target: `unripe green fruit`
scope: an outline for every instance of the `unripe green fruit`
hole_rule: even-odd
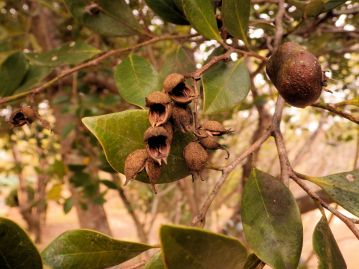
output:
[[[269,60],[266,67],[266,71],[269,77],[278,90],[280,95],[284,98],[286,102],[295,107],[304,107],[313,104],[320,97],[323,84],[323,75],[321,67],[316,57],[298,44],[291,42],[287,42],[282,44]]]

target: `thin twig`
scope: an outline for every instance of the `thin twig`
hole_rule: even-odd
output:
[[[284,32],[282,23],[284,15],[285,15],[285,7],[284,5],[285,1],[283,0],[279,0],[278,3],[278,10],[275,19],[275,24],[276,28],[274,42],[274,50],[277,50],[279,46],[281,43],[283,35]]]
[[[333,106],[334,105],[320,103],[316,103],[311,106],[323,109],[347,119],[357,124],[359,124],[359,118],[354,116],[339,109]]]
[[[37,94],[43,91],[62,79],[80,70],[90,67],[96,66],[105,60],[112,56],[118,55],[122,53],[134,50],[157,42],[167,40],[186,39],[194,36],[192,35],[166,35],[162,36],[156,37],[153,38],[126,48],[115,49],[107,51],[98,55],[94,58],[84,63],[78,65],[72,68],[66,69],[62,71],[55,77],[41,85],[24,92],[7,97],[1,98],[0,101],[0,105],[19,99],[32,94]]]

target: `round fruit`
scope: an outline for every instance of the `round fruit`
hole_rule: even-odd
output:
[[[321,67],[316,57],[298,44],[291,42],[287,42],[282,44],[269,60],[266,67],[266,71],[269,77],[278,90],[280,95],[290,104],[297,107],[304,107],[313,104],[320,97],[323,84],[323,75]]]

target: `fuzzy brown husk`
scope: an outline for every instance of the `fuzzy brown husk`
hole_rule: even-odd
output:
[[[161,92],[154,92],[147,96],[146,99],[146,105],[149,109],[149,121],[152,127],[159,126],[167,122],[170,117],[172,113],[172,106],[170,97],[165,93]]]
[[[212,121],[208,120],[209,121],[206,121],[202,124],[201,129],[205,130],[210,136],[220,136],[224,134],[227,134],[233,132],[229,129],[226,129],[220,122],[216,121]]]
[[[14,127],[18,127],[22,126],[26,124],[30,124],[34,122],[38,117],[36,112],[32,107],[28,106],[24,106],[14,111],[13,112],[10,117],[10,122]]]
[[[138,149],[131,153],[126,157],[124,168],[124,173],[126,177],[126,180],[125,185],[130,181],[134,179],[135,179],[136,175],[138,174],[144,169],[147,158],[148,160],[148,155],[146,150],[144,149]]]
[[[282,44],[269,60],[266,67],[266,72],[282,97],[290,104],[297,107],[304,107],[312,104],[317,101],[321,94],[323,83],[323,75],[321,67],[317,58],[298,44],[291,42],[287,42]]]
[[[157,191],[155,185],[157,181],[160,177],[161,173],[161,166],[155,161],[151,158],[148,158],[146,162],[145,169],[153,190],[156,195],[157,193]]]
[[[186,164],[188,168],[191,172],[199,172],[204,169],[208,159],[208,154],[206,150],[197,142],[191,142],[183,149],[183,154]]]
[[[165,128],[161,127],[149,127],[146,131],[144,135],[144,141],[146,144],[146,149],[149,156],[156,161],[161,165],[161,164],[163,160],[166,164],[167,163],[167,159],[170,151],[170,145],[169,134]]]
[[[179,128],[182,132],[188,132],[192,131],[193,120],[193,116],[192,111],[190,107],[186,105],[184,106],[176,105],[176,103],[173,107],[172,116],[172,120],[175,126]]]

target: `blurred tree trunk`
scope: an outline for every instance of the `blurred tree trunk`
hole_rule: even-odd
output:
[[[69,183],[69,186],[77,213],[79,222],[81,228],[87,228],[96,230],[110,235],[111,233],[106,214],[103,205],[94,204],[90,199],[83,197],[73,185]],[[36,38],[39,45],[45,50],[50,50],[60,45],[56,38],[58,32],[56,27],[55,18],[50,10],[43,7],[34,2],[31,2],[31,7],[34,15],[32,19],[31,31]],[[55,127],[55,131],[57,134],[61,134],[65,127],[70,123],[81,122],[73,115],[64,115],[61,111],[61,107],[53,103],[52,106],[56,120]],[[62,159],[67,166],[71,164],[68,154],[72,152],[72,145],[75,136],[69,137],[60,140]],[[65,94],[60,87],[57,96],[63,95]],[[81,205],[85,203],[86,209]]]

